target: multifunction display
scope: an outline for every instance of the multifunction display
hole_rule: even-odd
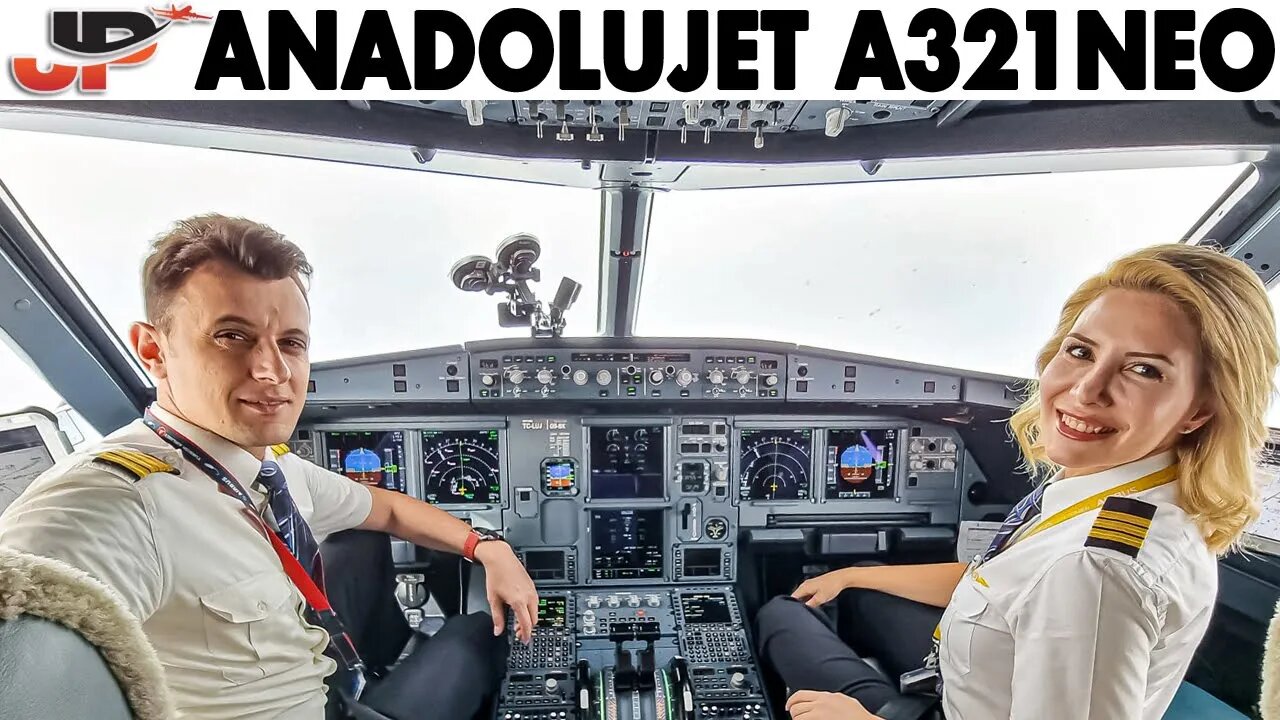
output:
[[[742,429],[740,436],[739,469],[739,496],[741,500],[803,500],[809,497],[813,434],[812,429]]]
[[[826,477],[825,499],[830,500],[874,498],[889,498],[893,496],[899,431],[895,429],[834,429],[827,431]]]
[[[322,433],[327,454],[327,468],[334,472],[366,485],[383,488],[404,493],[407,489],[404,458],[405,454],[404,432],[397,430],[360,430],[356,431],[330,431]]]
[[[663,551],[664,539],[663,509],[628,510],[596,510],[591,513],[592,578],[598,580],[662,578],[664,573]]]
[[[664,426],[620,426],[614,427],[594,426],[589,428],[591,477],[591,497],[595,499],[635,499],[664,497]]]
[[[426,501],[439,505],[464,504],[498,504],[501,498],[501,468],[499,434],[497,430],[422,430],[423,476],[423,494]]]

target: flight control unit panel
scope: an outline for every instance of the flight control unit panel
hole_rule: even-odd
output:
[[[502,348],[389,364],[410,388],[432,363],[442,381],[469,394],[468,411],[422,416],[397,410],[304,423],[290,444],[298,454],[358,482],[410,494],[473,524],[502,531],[539,587],[541,607],[531,646],[513,640],[509,667],[499,693],[496,716],[505,720],[767,718],[771,716],[737,582],[744,547],[805,539],[804,530],[822,527],[820,551],[837,554],[875,554],[922,538],[954,543],[966,487],[981,477],[955,427],[895,414],[891,407],[844,413],[787,405],[795,393],[817,393],[817,384],[845,392],[904,394],[903,381],[918,384],[917,393],[952,392],[950,379],[934,374],[871,368],[768,352],[769,348],[617,353],[597,349],[533,351]],[[413,559],[414,548],[396,542],[393,555],[402,563]],[[364,368],[336,370],[359,386]],[[411,622],[420,608],[400,597]],[[338,376],[319,374],[326,387]]]

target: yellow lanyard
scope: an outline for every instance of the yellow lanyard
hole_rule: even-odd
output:
[[[1088,497],[1056,513],[1047,519],[1035,525],[1029,530],[1010,542],[1010,546],[1082,514],[1100,508],[1110,496],[1125,496],[1155,488],[1171,482],[1177,477],[1178,465],[1174,464],[1140,478],[1103,491]]]

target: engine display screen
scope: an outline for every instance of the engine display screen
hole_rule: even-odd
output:
[[[664,498],[664,426],[634,426],[604,427],[590,427],[591,498],[598,499]]]
[[[363,484],[404,493],[407,489],[404,458],[405,454],[404,432],[398,430],[382,431],[361,430],[357,431],[328,431],[323,433],[324,445],[326,449],[328,469]]]
[[[825,499],[830,500],[880,498],[892,498],[896,466],[898,429],[834,429],[827,432]]]
[[[541,628],[562,629],[566,628],[567,620],[567,607],[566,598],[562,596],[544,597],[539,599],[539,605],[537,627]]]
[[[680,598],[681,607],[685,620],[689,624],[709,624],[713,623],[728,624],[732,621],[730,610],[727,600],[723,593],[683,593]]]
[[[424,500],[437,505],[468,504],[496,504],[501,502],[501,463],[499,434],[497,430],[427,430],[421,432],[423,469],[422,479]]]
[[[662,509],[642,510],[596,510],[591,513],[592,577],[598,580],[660,578],[664,575],[664,530]]]

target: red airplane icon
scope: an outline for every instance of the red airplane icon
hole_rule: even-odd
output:
[[[152,13],[157,17],[173,21],[189,22],[195,20],[211,20],[212,16],[207,16],[193,13],[191,4],[180,8],[172,3],[168,9],[163,9],[151,8]]]

